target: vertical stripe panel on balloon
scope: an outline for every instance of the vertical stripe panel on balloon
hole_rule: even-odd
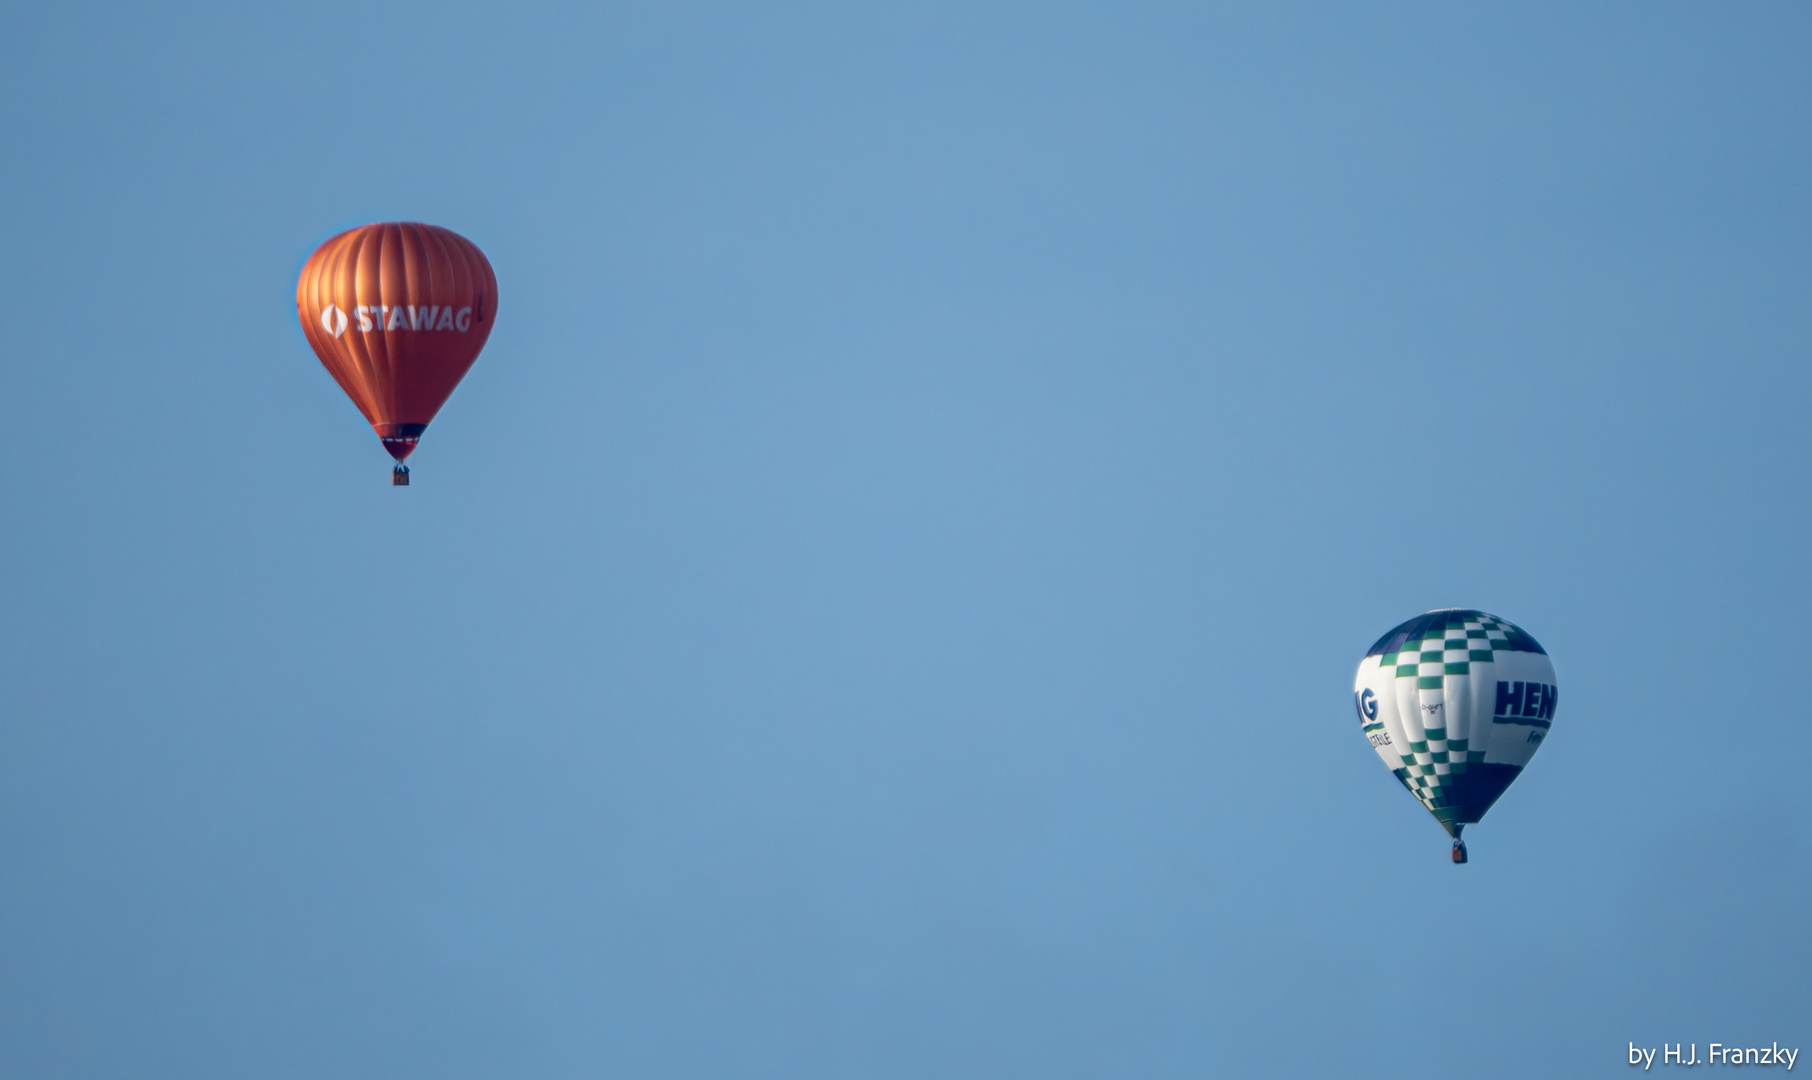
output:
[[[1445,674],[1443,695],[1450,773],[1463,772],[1462,768],[1453,768],[1456,753],[1453,748],[1456,741],[1466,739],[1469,727],[1472,680],[1470,674]],[[1457,752],[1458,761],[1464,763],[1464,750]]]
[[[351,292],[359,305],[369,307],[381,300],[380,275],[381,245],[378,231],[368,227],[360,230],[355,242],[357,246],[348,263],[351,279]],[[368,318],[374,325],[374,331],[361,333],[360,340],[364,389],[371,411],[369,418],[374,424],[382,420],[385,404],[383,390],[387,361],[380,323],[383,314],[380,309],[368,311]]]
[[[369,373],[367,388],[373,403],[374,423],[388,420],[389,396],[388,389],[390,361],[389,344],[384,335],[384,323],[382,278],[383,244],[382,228],[368,226],[361,238],[360,253],[356,265],[358,295],[361,303],[369,307],[373,330],[364,336]]]
[[[317,324],[320,314],[334,301],[331,292],[323,280],[324,268],[330,266],[340,238],[336,237],[323,244],[307,264],[298,285],[298,304],[305,327],[311,334],[311,343],[318,341],[315,351],[323,366],[357,407],[359,403],[355,384],[351,378],[342,359],[343,347],[340,340],[326,334]]]
[[[1466,752],[1460,755],[1461,760],[1466,760],[1475,749],[1474,740],[1482,734],[1478,720],[1482,686],[1490,681],[1490,665],[1479,661],[1471,660],[1469,651],[1467,684],[1464,699],[1453,707],[1458,710],[1463,727],[1461,735],[1466,741]]]
[[[383,304],[388,308],[396,308],[407,301],[406,268],[401,247],[401,228],[394,224],[387,223],[381,226],[382,254],[380,265],[380,288]],[[396,422],[407,368],[403,332],[389,329],[397,322],[392,313],[386,313],[384,344],[386,352],[385,413],[386,421]]]
[[[348,319],[348,331],[333,341],[321,355],[322,363],[328,367],[354,404],[362,412],[366,411],[362,396],[362,382],[359,377],[359,358],[356,344],[359,334],[355,306],[349,303],[340,284],[351,247],[348,234],[341,234],[323,246],[309,269],[309,285],[315,305],[331,303],[345,311]]]
[[[296,300],[298,315],[305,337],[318,358],[331,351],[331,338],[320,328],[319,319],[323,307],[316,302],[314,286],[314,261],[319,255],[312,255],[298,279]],[[324,366],[335,379],[340,382],[331,365],[323,361]]]
[[[1456,743],[1464,748],[1469,737],[1474,678],[1469,674],[1455,674],[1445,676],[1445,687],[1446,717],[1450,773],[1463,772],[1464,750],[1454,750]]]
[[[413,406],[422,418],[422,422],[448,400],[464,372],[463,367],[447,364],[447,355],[460,351],[461,343],[457,331],[430,333],[423,336],[424,374],[431,373],[431,378],[422,380],[419,390],[419,403]],[[421,294],[422,302],[436,307],[456,305],[460,297],[449,251],[449,233],[434,226],[417,226],[423,276]]]
[[[1378,663],[1369,670],[1368,686],[1373,692],[1377,708],[1377,719],[1385,725],[1383,733],[1390,738],[1386,745],[1374,747],[1380,757],[1393,772],[1403,766],[1400,757],[1408,743],[1407,732],[1400,715],[1395,687],[1394,671]]]
[[[315,287],[320,298],[333,303],[347,313],[349,330],[337,339],[331,352],[336,361],[336,377],[362,415],[369,421],[373,414],[369,385],[369,359],[357,316],[358,297],[354,286],[361,233],[355,229],[333,240],[327,256],[315,270]]]
[[[445,231],[433,226],[412,225],[419,254],[418,303],[437,307],[454,305],[459,294],[452,288],[452,278]],[[464,371],[463,366],[450,373],[446,355],[458,349],[456,331],[427,333],[421,336],[424,371],[432,373],[432,380],[423,382],[418,402],[412,405],[422,422],[426,422],[451,395]]]
[[[1420,766],[1427,755],[1417,755],[1413,747],[1424,738],[1424,729],[1420,718],[1419,699],[1414,676],[1398,676],[1394,666],[1391,670],[1391,690],[1403,735],[1399,749],[1400,766],[1408,770],[1408,785],[1412,792],[1418,790],[1416,780],[1420,774]],[[1419,647],[1419,643],[1412,643],[1412,647]]]
[[[435,299],[454,309],[471,293],[461,284],[462,270],[468,245],[456,235],[440,228],[429,227],[424,230],[433,246],[435,274]],[[436,349],[443,351],[453,348],[452,342],[456,340],[457,329],[436,336]],[[438,400],[446,400],[464,372],[462,367],[446,385]]]
[[[361,291],[362,282],[367,273],[366,267],[375,257],[369,229],[359,229],[349,235],[346,250],[335,278],[336,291],[353,307],[364,306],[370,297]],[[361,410],[369,421],[376,422],[382,404],[376,390],[381,378],[381,343],[369,333],[361,330],[353,340],[351,346],[356,356]]]
[[[1419,693],[1415,676],[1393,675],[1392,685],[1401,721],[1404,727],[1407,741],[1403,753],[1410,753],[1409,745],[1425,740],[1425,728],[1421,716]]]
[[[420,422],[415,390],[425,377],[422,350],[422,336],[413,330],[407,320],[407,311],[416,304],[421,291],[420,252],[415,240],[415,230],[409,223],[395,225],[396,275],[389,284],[394,286],[400,319],[391,320],[400,328],[392,340],[395,346],[399,376],[396,388],[396,407],[390,419],[398,423]]]
[[[1421,689],[1418,676],[1417,700],[1418,714],[1422,720],[1424,729],[1419,750],[1416,755],[1418,765],[1434,766],[1433,751],[1430,741],[1432,735],[1437,734],[1444,747],[1445,735],[1445,701],[1444,688]],[[1428,775],[1430,787],[1436,784],[1434,777],[1441,771],[1436,769]]]
[[[447,287],[448,263],[444,242],[436,229],[425,226],[415,226],[416,241],[422,252],[421,277],[418,303],[428,305],[436,309],[448,302],[449,291]],[[423,329],[433,332],[432,319],[424,314],[423,319],[431,323]]]
[[[1397,681],[1400,695],[1404,700],[1403,708],[1410,718],[1412,738],[1406,752],[1413,760],[1412,771],[1420,782],[1413,782],[1412,790],[1427,804],[1430,788],[1433,784],[1433,761],[1428,742],[1428,730],[1432,723],[1429,712],[1424,707],[1432,702],[1429,693],[1420,688],[1423,672],[1422,653],[1428,643],[1426,638],[1418,637],[1405,642],[1405,648],[1413,651],[1407,653],[1409,674],[1400,676]],[[1439,691],[1434,691],[1433,699],[1439,701]]]

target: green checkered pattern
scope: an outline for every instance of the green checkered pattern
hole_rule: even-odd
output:
[[[1522,631],[1506,621],[1482,613],[1472,618],[1448,620],[1444,626],[1428,628],[1419,639],[1406,641],[1399,652],[1384,654],[1380,659],[1380,669],[1395,668],[1396,678],[1415,678],[1418,690],[1443,690],[1446,675],[1470,675],[1471,664],[1491,662],[1497,650],[1510,651],[1509,639]],[[1464,772],[1468,763],[1482,761],[1486,751],[1469,749],[1468,739],[1447,739],[1443,709],[1430,710],[1424,705],[1426,739],[1410,743],[1408,754],[1399,754],[1402,765],[1393,772],[1430,811],[1448,806],[1448,777]]]
[[[1445,626],[1426,630],[1419,641],[1414,639],[1405,642],[1399,652],[1384,654],[1380,660],[1380,668],[1395,667],[1397,678],[1416,677],[1418,689],[1442,689],[1444,675],[1469,675],[1469,665],[1474,662],[1492,662],[1496,650],[1510,651],[1509,639],[1514,635],[1520,636],[1522,632],[1512,624],[1492,616],[1481,615],[1474,619],[1449,619]]]

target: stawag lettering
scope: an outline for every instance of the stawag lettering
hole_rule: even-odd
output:
[[[352,313],[358,332],[367,333],[382,331],[445,331],[468,332],[473,320],[472,306],[459,307],[432,305],[361,305],[354,308]],[[347,313],[330,304],[322,313],[320,323],[330,336],[337,338],[348,329]]]

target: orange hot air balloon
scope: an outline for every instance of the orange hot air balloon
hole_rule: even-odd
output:
[[[431,421],[479,355],[493,326],[498,287],[490,264],[474,244],[450,230],[420,223],[379,223],[348,230],[320,245],[303,268],[297,287],[298,313],[305,335],[324,366],[367,419],[395,460],[392,484],[407,485],[409,473],[404,462]]]

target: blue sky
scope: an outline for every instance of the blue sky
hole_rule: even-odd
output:
[[[1796,5],[321,5],[299,8],[42,6],[7,11],[0,56],[0,1074],[24,1077],[800,1077],[1601,1076],[1626,1072],[1626,1044],[1812,1042],[1812,831],[1805,806],[1808,319],[1812,16]],[[294,318],[294,277],[315,245],[348,226],[398,218],[450,226],[485,249],[501,282],[495,334],[393,491],[386,454],[308,350]],[[1451,866],[1443,833],[1383,769],[1353,720],[1352,668],[1378,634],[1421,610],[1458,604],[1512,618],[1549,648],[1564,692],[1551,738]]]

